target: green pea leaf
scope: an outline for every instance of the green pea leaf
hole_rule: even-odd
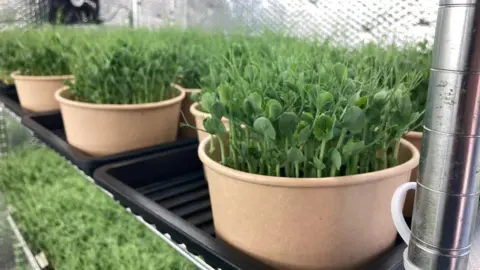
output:
[[[340,153],[337,149],[333,149],[331,155],[331,159],[332,163],[335,167],[338,171],[339,170],[342,164],[342,158]]]
[[[306,122],[311,125],[312,125],[314,121],[314,117],[313,117],[312,113],[306,112],[302,112],[301,116],[301,120]]]
[[[320,141],[325,140],[331,140],[333,137],[333,127],[334,123],[333,119],[329,116],[324,114],[321,115],[316,117],[314,122],[313,125],[313,132],[315,136],[316,139]]]
[[[386,90],[382,90],[378,92],[373,96],[373,101],[376,106],[382,106],[386,104],[388,100],[388,92]]]
[[[299,149],[295,147],[291,147],[287,152],[287,162],[298,163],[305,161],[305,158],[303,154]]]
[[[275,140],[276,136],[276,132],[272,124],[267,117],[258,117],[254,122],[254,126],[253,124],[254,130],[258,132],[264,136],[273,140]]]
[[[280,115],[281,115],[282,111],[282,107],[279,101],[278,101],[274,99],[270,99],[267,103],[267,110],[268,108],[267,115],[268,117],[272,122],[277,120]]]
[[[342,120],[343,126],[345,128],[352,133],[358,133],[362,131],[365,127],[366,123],[366,117],[364,111],[360,108],[356,106],[350,106],[346,110]]]
[[[203,125],[206,132],[210,134],[221,134],[227,132],[223,123],[219,118],[213,117],[208,117],[203,120]]]
[[[365,109],[367,105],[368,99],[368,97],[367,96],[363,96],[359,98],[355,101],[355,106],[356,106],[362,109]]]
[[[211,106],[210,111],[212,115],[213,116],[219,119],[220,119],[225,116],[226,112],[225,107],[222,103],[218,102],[216,102]]]
[[[262,97],[259,93],[255,92],[253,93],[251,93],[247,98],[248,102],[249,102],[256,113],[263,112],[262,105]]]
[[[334,96],[330,93],[326,91],[320,91],[317,95],[316,105],[317,107],[317,111],[321,113],[322,113],[327,110],[329,110],[334,100]]]
[[[296,114],[291,112],[284,112],[279,116],[278,121],[278,126],[280,135],[284,137],[291,135],[294,133],[297,127],[299,120]]]
[[[255,112],[251,104],[248,100],[249,99],[245,99],[243,103],[243,109],[244,113],[248,116],[255,115]]]
[[[219,99],[223,104],[228,105],[230,101],[231,103],[232,95],[231,86],[226,84],[223,84],[218,87],[217,91],[219,95]]]
[[[208,92],[206,93],[204,93],[201,98],[200,104],[203,110],[210,113],[210,109],[215,102],[216,102],[216,98],[214,93]]]
[[[404,116],[410,116],[412,112],[412,103],[410,97],[407,95],[396,95],[396,100],[398,108],[398,111]]]
[[[313,165],[316,169],[321,170],[323,170],[325,168],[325,164],[319,159],[316,157],[314,157],[313,161]]]
[[[303,121],[302,121],[298,124],[297,129],[295,135],[296,138],[298,143],[301,144],[305,144],[308,140],[310,138],[311,132],[311,127],[307,122]]]
[[[356,141],[352,139],[351,139],[343,146],[342,151],[343,156],[347,158],[348,157],[361,153],[365,148],[365,142],[363,141]]]
[[[336,63],[334,66],[335,75],[339,81],[343,82],[343,81],[347,79],[348,75],[348,70],[346,66],[340,63]]]

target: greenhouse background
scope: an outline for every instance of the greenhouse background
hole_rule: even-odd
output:
[[[406,0],[372,0],[366,1],[340,0],[157,0],[128,1],[124,0],[70,0],[69,6],[76,2],[84,8],[84,23],[91,23],[91,27],[103,27],[118,26],[158,28],[166,26],[179,25],[183,27],[199,27],[209,29],[222,29],[226,32],[240,28],[244,28],[253,35],[265,28],[277,31],[284,31],[293,36],[306,37],[318,37],[331,39],[334,43],[356,46],[369,42],[382,43],[410,44],[414,42],[426,40],[430,46],[434,39],[438,5],[438,1]],[[0,30],[15,27],[27,27],[44,24],[52,20],[52,6],[69,1],[53,0],[0,0]],[[42,145],[41,141],[20,123],[21,119],[13,112],[0,104],[0,157],[7,156],[22,145]],[[163,241],[167,242],[175,250],[165,260],[182,260],[178,253],[201,269],[214,269],[182,243],[172,240],[171,234],[159,232],[155,227],[138,215],[132,214],[145,225],[136,230],[150,230]],[[0,192],[0,250],[2,243],[13,243],[20,235],[9,215],[6,219],[7,206],[2,204]],[[10,262],[15,261],[17,265],[16,269],[31,269],[18,266],[32,260],[28,245],[29,235],[26,235],[27,243],[20,236],[14,252],[4,256],[11,256]],[[480,231],[475,236],[469,263],[469,269],[480,269]],[[175,269],[190,269],[186,262],[173,264]],[[114,195],[100,187],[106,198]],[[81,178],[94,182],[91,178],[82,173]],[[28,161],[34,163],[42,158],[38,156]],[[480,215],[478,215],[476,227],[480,226]],[[0,265],[3,259],[0,251]],[[38,261],[33,269],[38,269]],[[43,251],[36,249],[34,253]],[[117,204],[117,208],[124,208]]]
[[[133,25],[151,27],[159,27],[173,23],[188,27],[223,28],[227,30],[237,27],[247,27],[253,31],[261,29],[265,27],[276,30],[287,31],[292,34],[302,36],[314,35],[331,38],[339,42],[345,42],[351,45],[366,41],[385,41],[394,40],[398,42],[409,42],[425,39],[433,41],[437,7],[437,1],[405,0],[374,0],[364,1],[342,0],[338,1],[332,0],[245,0],[170,0],[116,1],[109,0],[98,2],[99,18],[106,25]],[[10,20],[22,25],[40,23],[46,21],[51,3],[59,0],[40,1],[36,0],[2,0],[0,4],[1,20],[0,25],[6,26]]]

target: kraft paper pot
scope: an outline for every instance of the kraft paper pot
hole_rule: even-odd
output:
[[[175,97],[164,101],[152,103],[119,105],[107,104],[94,104],[75,101],[70,98],[69,87],[64,87],[56,92],[55,97],[59,102],[68,143],[92,156],[104,156],[147,147],[163,143],[172,142],[177,139],[177,134],[181,103],[185,96],[184,92],[175,89],[177,93]]]
[[[190,106],[190,111],[193,116],[194,116],[195,120],[195,124],[197,128],[197,132],[199,141],[201,141],[207,137],[209,136],[209,134],[201,130],[204,130],[203,121],[206,118],[210,116],[211,115],[200,110],[200,105],[197,101]],[[222,122],[223,122],[227,130],[229,126],[227,118],[222,118]]]
[[[394,244],[397,234],[391,215],[390,202],[396,188],[402,184],[408,182],[411,172],[419,163],[419,152],[412,144],[405,140],[401,140],[400,165],[380,171],[350,176],[319,178],[291,178],[256,175],[231,169],[220,164],[218,139],[214,138],[216,144],[214,154],[209,154],[211,135],[200,143],[198,151],[209,186],[216,235],[240,250],[279,269],[343,269],[359,269],[379,256]]]
[[[197,131],[190,127],[180,127],[180,123],[186,123],[193,126],[196,126],[195,119],[194,115],[190,111],[190,107],[194,102],[190,99],[191,94],[199,93],[202,91],[199,89],[192,89],[184,88],[177,84],[172,84],[172,88],[173,87],[181,91],[185,92],[186,95],[183,101],[182,100],[181,111],[180,121],[179,124],[178,137],[183,139],[186,138],[197,138]]]
[[[54,96],[56,91],[64,86],[65,81],[73,79],[73,75],[49,76],[24,76],[19,74],[19,72],[15,72],[10,75],[14,80],[21,107],[32,112],[37,112],[35,113],[54,111],[59,109],[59,105]]]
[[[413,131],[406,133],[403,137],[404,139],[412,143],[418,150],[419,151],[421,151],[422,135],[422,133]],[[414,190],[410,190],[407,194],[405,201],[404,210],[403,214],[407,217],[411,217],[413,212],[414,202],[415,192]],[[410,179],[411,182],[415,182],[417,181],[418,171],[418,166],[412,170],[412,171]]]

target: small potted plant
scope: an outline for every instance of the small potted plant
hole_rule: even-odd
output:
[[[58,110],[59,106],[54,97],[55,91],[62,87],[65,81],[72,79],[70,64],[70,59],[68,53],[72,46],[72,39],[65,37],[58,33],[50,29],[40,29],[42,30],[28,31],[23,34],[18,39],[15,47],[17,51],[11,56],[11,60],[10,68],[15,69],[11,76],[14,80],[21,107],[32,112],[44,112]]]
[[[211,66],[219,63],[222,59],[219,57],[225,49],[225,44],[223,36],[216,33],[209,33],[196,29],[184,31],[179,41],[177,55],[179,66],[179,71],[176,83],[172,84],[175,88],[182,90],[187,94],[182,104],[182,117],[179,132],[179,137],[186,138],[198,137],[201,131],[195,130],[187,126],[196,126],[196,120],[190,109],[193,103],[198,100],[197,96],[201,93],[201,87],[204,82],[209,80],[209,73]]]
[[[278,59],[272,62],[249,60],[246,65],[256,67],[252,81],[236,72],[237,66],[225,71],[229,75],[228,86],[219,88],[215,95],[201,95],[202,108],[212,115],[204,120],[205,130],[212,135],[201,142],[198,151],[209,185],[216,235],[237,248],[280,269],[357,269],[385,251],[395,243],[396,230],[391,219],[390,200],[396,188],[409,180],[412,169],[419,164],[419,152],[413,145],[401,137],[421,115],[412,109],[407,81],[389,89],[375,78],[363,74],[372,72],[358,67],[345,56],[345,61],[353,64],[349,70],[341,63],[333,64],[323,57],[330,52],[312,49],[302,55],[304,46],[285,46],[289,49],[277,51]],[[222,135],[228,133],[221,121],[222,116],[229,119],[228,137]],[[390,70],[376,70],[378,74]]]
[[[175,54],[167,52],[172,48],[168,43],[160,41],[147,35],[137,35],[130,33],[126,38],[104,41],[99,37],[97,42],[89,47],[89,53],[78,58],[74,66],[75,82],[57,91],[55,97],[59,101],[68,142],[75,147],[93,156],[103,156],[151,146],[176,140],[181,103],[185,96],[184,92],[171,87],[171,82],[175,79],[177,68]]]
[[[203,108],[207,108],[211,105],[207,103],[211,100],[211,95],[215,95],[216,91],[221,88],[227,88],[231,87],[228,83],[230,79],[226,74],[225,71],[232,67],[232,64],[238,64],[240,68],[236,69],[237,75],[241,75],[242,80],[251,79],[254,71],[252,67],[246,67],[245,65],[250,58],[262,59],[267,62],[268,60],[263,53],[270,50],[262,50],[266,44],[264,41],[265,36],[252,37],[248,37],[241,33],[234,33],[226,41],[225,47],[216,48],[215,51],[217,53],[208,66],[208,72],[206,76],[202,77],[202,91],[191,96],[192,103],[190,104],[189,113],[193,116],[198,138],[200,141],[208,137],[208,133],[205,131],[204,122],[211,114]],[[228,129],[228,119],[224,116],[221,120],[224,126]],[[207,98],[200,99],[204,94]],[[220,38],[216,42],[220,42]],[[225,49],[229,46],[229,50]]]

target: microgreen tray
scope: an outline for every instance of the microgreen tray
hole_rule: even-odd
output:
[[[149,154],[168,150],[186,145],[197,144],[198,139],[186,139],[178,140],[175,142],[162,144],[150,147],[102,157],[93,157],[68,144],[60,111],[41,114],[24,116],[22,119],[22,123],[27,127],[41,140],[46,144],[70,161],[89,176],[91,176],[96,168],[106,164],[110,163],[142,156]]]
[[[184,243],[192,253],[202,256],[212,267],[225,270],[230,269],[269,269],[268,267],[233,248],[215,237],[215,233],[208,188],[203,172],[202,165],[198,158],[197,145],[191,145],[160,153],[154,154],[121,162],[109,164],[98,169],[94,173],[94,180],[101,186],[114,195],[115,199],[136,214],[141,216],[148,222],[155,225],[161,232],[170,234],[173,240],[179,243]],[[372,269],[401,270],[397,265],[402,265],[398,258],[397,249],[402,249],[401,241],[397,241],[397,245],[372,264]]]

